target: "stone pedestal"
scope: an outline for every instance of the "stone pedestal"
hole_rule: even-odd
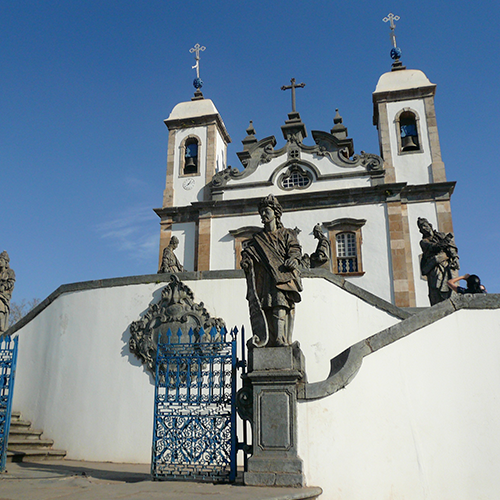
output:
[[[243,477],[246,485],[264,486],[304,486],[302,461],[297,454],[297,385],[303,378],[303,356],[297,343],[292,346],[254,349],[250,356],[250,371],[248,375],[253,387],[253,455],[248,462],[248,470]]]

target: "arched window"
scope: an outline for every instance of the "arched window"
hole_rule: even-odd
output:
[[[336,256],[332,260],[333,273],[349,276],[361,276],[364,274],[362,260],[362,239],[361,230],[367,220],[363,219],[342,218],[329,222],[322,223],[328,230],[330,243],[332,251],[332,256]]]
[[[336,235],[337,265],[337,269],[339,273],[354,273],[358,272],[357,251],[356,234],[353,232],[344,232]]]
[[[406,108],[398,115],[396,120],[399,134],[399,145],[400,153],[412,152],[421,150],[418,126],[418,117],[415,112]]]
[[[198,156],[199,144],[196,138],[191,137],[186,140],[185,144],[184,163],[182,174],[185,175],[192,175],[198,173],[199,158]]]

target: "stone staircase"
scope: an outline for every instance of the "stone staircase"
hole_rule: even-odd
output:
[[[29,462],[47,460],[55,460],[62,459],[66,456],[66,451],[52,449],[53,441],[42,437],[43,431],[31,429],[31,422],[22,419],[20,412],[13,411],[12,413],[8,443],[7,450],[7,462]]]

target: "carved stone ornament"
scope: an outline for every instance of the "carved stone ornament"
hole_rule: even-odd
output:
[[[15,281],[15,273],[9,266],[10,259],[7,252],[3,251],[0,255],[0,334],[8,329],[9,323],[10,302]]]
[[[204,306],[203,302],[198,303],[194,302],[194,295],[191,289],[179,280],[176,276],[172,276],[169,284],[162,289],[160,302],[150,305],[144,316],[139,320],[133,322],[130,326],[131,337],[129,343],[130,351],[137,356],[154,376],[158,341],[167,342],[166,338],[169,328],[176,337],[179,330],[183,333],[178,342],[195,343],[200,342],[217,341],[219,336],[211,336],[209,332],[214,326],[219,334],[221,329],[226,327],[224,320],[220,318],[212,318]],[[194,334],[194,339],[190,341],[189,336],[190,328]],[[202,329],[205,334],[202,339]]]

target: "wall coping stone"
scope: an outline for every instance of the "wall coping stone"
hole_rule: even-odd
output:
[[[167,285],[170,281],[171,273],[163,273],[113,278],[64,284],[59,287],[26,315],[4,332],[0,337],[12,335],[24,327],[60,296],[67,293],[98,289],[141,284],[160,283]],[[313,270],[306,270],[302,272],[303,278],[313,278],[324,279],[332,283],[364,301],[400,319],[408,318],[411,314],[375,295],[347,281],[341,276],[336,275],[325,269],[318,268]],[[245,277],[243,270],[215,270],[213,271],[183,272],[174,274],[182,281],[211,280],[226,279],[240,279]]]
[[[354,378],[360,369],[364,357],[441,319],[462,309],[479,310],[500,309],[500,294],[470,294],[460,295],[454,294],[451,298],[411,315],[402,321],[353,345],[338,355],[330,361],[331,367],[330,374],[325,380],[314,383],[304,383],[299,385],[298,400],[302,402],[317,400],[331,395],[347,386]]]

